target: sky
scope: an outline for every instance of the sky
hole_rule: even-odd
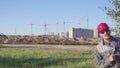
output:
[[[29,35],[33,34],[35,35],[39,35],[47,33],[47,34],[50,32],[54,32],[54,34],[55,34],[68,31],[70,27],[78,28],[78,27],[82,28],[93,29],[93,30],[97,28],[97,25],[101,22],[105,22],[111,27],[112,27],[114,23],[113,22],[105,13],[101,8],[102,8],[105,6],[110,6],[109,2],[106,0],[0,0],[0,33],[2,33],[8,35]],[[45,30],[45,23],[46,25],[46,33]],[[33,24],[32,27],[31,29],[31,24]]]

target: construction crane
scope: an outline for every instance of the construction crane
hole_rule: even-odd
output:
[[[63,26],[64,30],[63,28],[64,32],[66,32],[66,23],[70,23],[72,22],[68,22],[64,21],[63,23],[64,27]]]
[[[14,35],[16,35],[16,28],[14,28]]]
[[[30,23],[32,24],[27,24],[30,25],[31,29],[31,35],[33,35],[33,25],[36,25],[34,24]]]
[[[43,25],[38,25],[40,26],[44,26],[45,34],[46,36],[47,34],[47,26],[57,25],[55,24],[45,24]]]
[[[57,19],[56,26],[56,30],[58,36],[59,30],[59,21]]]
[[[88,21],[88,15],[86,20],[87,22],[87,28],[89,28],[89,21],[88,23],[89,19]]]
[[[63,22],[64,26],[64,32],[65,30],[65,26],[66,22],[65,21]]]
[[[77,24],[80,29],[81,27],[82,22],[87,21],[84,19],[80,19],[80,20]]]
[[[81,26],[81,22],[80,22],[78,24],[77,22],[79,29]]]
[[[87,24],[86,23],[86,28],[89,28],[89,24],[88,20],[89,21],[87,16],[87,19],[82,19],[78,22],[80,23],[76,23],[79,25],[79,29],[80,27],[82,22],[86,22]]]

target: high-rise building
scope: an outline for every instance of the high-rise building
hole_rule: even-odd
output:
[[[94,31],[92,29],[88,29],[78,28],[70,28],[69,31],[69,38],[77,38],[82,37],[87,38],[95,36],[94,35]]]

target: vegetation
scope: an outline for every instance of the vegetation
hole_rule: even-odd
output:
[[[85,51],[79,50],[81,51],[75,50],[77,51],[73,50],[75,51],[71,50],[72,51],[68,50],[42,50],[38,49],[26,48],[28,49],[24,48],[2,48],[1,46],[0,51],[0,68],[95,68],[93,61],[93,51]]]
[[[44,42],[44,41],[37,43],[35,42],[30,44],[45,44],[48,45],[46,44],[51,45],[97,45],[97,43],[89,42],[83,41],[85,42],[77,41],[65,40],[61,41],[54,41]]]
[[[76,38],[72,39],[73,40],[66,38],[68,39],[60,39],[56,40],[52,39],[52,38],[48,40],[49,39],[40,40],[36,40],[33,38],[32,40],[28,41],[17,41],[16,43],[16,40],[10,40],[13,42],[8,41],[8,43],[2,43],[5,44],[44,44],[48,45],[46,44],[53,45],[97,45],[99,41],[99,39],[95,38],[86,38],[80,37],[82,38],[74,39]]]
[[[105,10],[107,15],[115,21],[115,25],[112,29],[113,32],[115,32],[115,35],[118,37],[120,37],[120,0],[108,0],[110,4],[111,2],[112,6],[113,7],[108,8],[110,7],[105,6]]]

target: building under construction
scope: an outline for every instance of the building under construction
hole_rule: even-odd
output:
[[[91,37],[90,38],[94,36],[94,31],[92,29],[88,29],[78,28],[70,28],[69,31],[69,38],[77,38],[82,37],[87,38]]]

